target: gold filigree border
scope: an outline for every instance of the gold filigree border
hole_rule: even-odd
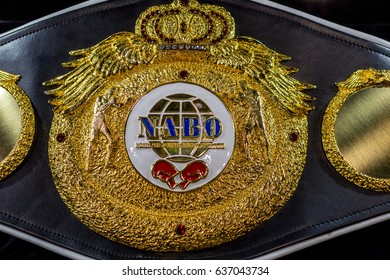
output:
[[[336,83],[339,90],[335,97],[330,102],[325,112],[322,127],[322,140],[325,153],[329,161],[339,174],[351,182],[360,187],[374,191],[381,192],[390,192],[390,179],[375,178],[358,171],[345,160],[337,146],[335,132],[335,126],[338,113],[345,102],[354,94],[361,90],[372,87],[390,87],[390,71],[384,70],[371,69],[359,70],[353,73],[349,78],[342,82]]]
[[[15,99],[19,107],[21,116],[21,126],[20,137],[18,141],[13,149],[4,160],[0,162],[0,180],[2,180],[14,171],[23,161],[27,155],[30,150],[34,138],[35,130],[35,116],[33,108],[31,103],[28,97],[22,89],[17,85],[17,80],[21,77],[3,72],[0,73],[3,76],[11,77],[13,79],[7,80],[0,79],[0,86],[7,90]]]

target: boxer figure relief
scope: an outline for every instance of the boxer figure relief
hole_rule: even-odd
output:
[[[102,133],[105,137],[107,141],[107,151],[105,163],[105,168],[108,165],[112,151],[113,139],[110,131],[107,124],[105,115],[108,108],[112,106],[118,108],[121,106],[118,104],[116,104],[116,99],[112,97],[114,90],[115,89],[111,89],[107,95],[98,97],[95,103],[94,110],[94,115],[91,128],[90,134],[90,138],[87,153],[86,166],[86,170],[89,170],[90,155],[99,133]]]

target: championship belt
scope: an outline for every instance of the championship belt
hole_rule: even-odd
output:
[[[0,37],[0,115],[1,122],[0,149],[0,230],[17,236],[71,258],[116,259],[240,259],[277,257],[331,233],[350,231],[354,228],[387,219],[390,208],[389,136],[388,131],[390,96],[390,44],[377,38],[332,24],[266,1],[199,1],[195,0],[141,1],[124,0],[82,4],[19,28]]]

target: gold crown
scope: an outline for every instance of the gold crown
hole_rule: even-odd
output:
[[[235,38],[235,26],[234,19],[227,10],[221,7],[212,5],[201,4],[196,0],[176,0],[172,3],[167,5],[154,6],[149,8],[141,14],[136,23],[136,27],[135,32],[151,44],[159,44],[161,49],[191,49],[206,50],[208,45],[212,44],[216,44],[227,39]]]

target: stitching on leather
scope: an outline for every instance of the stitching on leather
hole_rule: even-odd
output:
[[[274,238],[270,239],[269,240],[257,243],[249,247],[247,247],[243,250],[236,250],[236,251],[223,254],[213,255],[213,258],[230,255],[238,254],[246,252],[259,246],[262,246],[276,241],[287,237],[290,235],[296,234],[320,227],[329,224],[341,221],[352,217],[363,213],[368,212],[377,208],[380,208],[390,204],[390,202],[386,202],[381,204],[373,206],[372,207],[357,211],[351,213],[345,216],[337,218],[327,221],[323,222],[313,225],[297,229],[284,234]],[[265,252],[261,254],[266,254],[266,252]]]
[[[327,34],[315,29],[308,26],[300,22],[295,21],[284,16],[279,15],[269,12],[264,11],[257,7],[255,9],[259,12],[266,15],[282,19],[289,22],[297,25],[328,38],[344,43],[375,53],[382,55],[390,59],[390,55],[387,54],[382,52],[365,47],[353,42],[334,36]],[[234,2],[235,3],[228,1],[221,1],[223,2],[227,2],[232,5],[239,7],[243,7],[241,6]],[[312,20],[292,14],[294,16],[301,18],[305,21],[310,21]],[[324,25],[319,24],[321,23],[316,23],[315,21],[311,21],[321,26],[327,27]],[[263,5],[264,6],[271,9],[275,9],[277,8],[270,7]],[[262,5],[262,4],[253,2],[257,5]],[[337,31],[336,29],[336,33],[337,32],[343,33],[342,31]],[[354,36],[347,33],[345,33],[349,36]],[[362,40],[364,40],[358,37],[357,37],[356,36],[357,39]]]
[[[73,242],[76,242],[82,245],[98,251],[103,252],[101,253],[112,254],[111,253],[96,247],[92,245],[76,239],[68,237],[58,233],[39,226],[33,224],[29,222],[23,220],[17,217],[15,217],[9,214],[2,211],[0,211],[0,215],[2,215],[9,219],[15,220],[19,222],[23,223],[30,227],[35,228],[51,235],[53,235],[60,238],[61,239],[66,239]],[[116,254],[116,256],[125,258],[127,256],[119,254]],[[63,247],[66,245],[57,245]],[[43,237],[38,237],[41,238]]]
[[[383,207],[390,204],[390,202],[387,202],[377,205],[361,210],[353,212],[348,215],[320,223],[306,227],[294,230],[274,238],[268,240],[263,242],[257,243],[255,245],[248,247],[243,250],[237,250],[233,252],[218,254],[212,256],[215,258],[222,256],[232,255],[238,253],[243,253],[259,246],[262,246],[273,242],[287,237],[290,235],[296,234],[319,227],[329,224],[341,221],[366,212],[379,208]],[[77,239],[71,238],[45,228],[40,227],[1,211],[0,210],[0,214],[6,217],[23,223],[29,226],[43,231],[50,234],[61,238],[62,239],[66,239],[70,241],[76,242],[92,249],[99,251],[108,255],[115,256],[123,258],[133,258],[133,256],[126,255],[109,252],[93,246]],[[158,258],[144,256],[143,259],[156,259]],[[200,257],[196,259],[201,259]],[[71,250],[73,249],[67,248]]]
[[[237,253],[242,253],[248,251],[257,247],[265,245],[287,237],[291,235],[295,234],[336,222],[341,221],[354,216],[388,205],[390,202],[386,202],[366,209],[354,212],[348,215],[331,220],[306,227],[294,230],[279,236],[246,248],[243,250],[238,250],[233,252],[213,255],[214,258],[221,256],[231,255]],[[137,259],[132,256],[109,252],[80,240],[68,237],[53,231],[35,225],[6,213],[0,211],[0,214],[6,217],[23,223],[29,226],[60,238],[75,242],[92,249],[108,255],[124,258],[132,257],[133,259]],[[113,10],[127,6],[130,6],[143,0],[139,0],[132,3],[128,3],[118,6],[107,8],[103,8],[99,10],[81,15],[73,18],[34,30],[30,32],[14,38],[8,41],[3,42],[0,46],[3,46],[17,40],[40,32],[49,29],[79,20],[84,17],[103,12]],[[256,11],[266,15],[279,18],[300,26],[306,29],[319,34],[325,37],[363,49],[375,53],[382,55],[389,58],[390,56],[386,54],[337,37],[320,31],[312,28],[300,22],[294,21],[286,17],[274,14],[270,12],[263,11],[256,7]],[[242,6],[236,4],[228,1],[224,1],[241,8]],[[147,257],[143,256],[143,259],[158,259],[153,257]],[[303,20],[311,21],[311,20],[303,18]],[[12,34],[8,35],[12,37]],[[257,3],[258,5],[262,5]]]
[[[333,36],[312,28],[300,22],[294,21],[286,17],[269,12],[263,11],[256,7],[256,11],[266,15],[279,18],[295,24],[300,26],[311,31],[319,34],[325,37],[363,49],[368,51],[382,55],[390,59],[390,55],[386,54],[382,52],[365,47],[350,41]],[[84,14],[74,18],[69,19],[65,21],[61,22],[38,29],[31,32],[15,38],[9,41],[3,42],[0,46],[2,46],[22,38],[42,31],[47,29],[54,28],[61,25],[79,20],[81,18],[95,14],[124,7],[126,6],[130,6],[134,4],[143,1],[139,0],[132,3],[128,3],[118,6],[107,8],[103,8],[99,10],[89,13]],[[232,5],[239,7],[243,7],[229,1],[225,1]],[[259,3],[254,3],[258,6],[264,6],[269,8],[273,8]],[[310,21],[309,19],[301,18],[304,20]]]
[[[258,243],[253,246],[247,249],[252,249],[258,246],[262,246],[287,237],[290,235],[296,234],[319,227],[332,223],[334,223],[339,222],[352,217],[358,215],[386,206],[390,204],[390,202],[386,202],[381,204],[370,207],[362,210],[356,211],[344,216],[320,223],[306,227],[294,230],[279,236],[263,242]]]
[[[70,18],[64,21],[58,22],[54,24],[43,27],[14,38],[8,41],[3,42],[0,46],[3,46],[17,40],[21,39],[48,29],[55,28],[62,25],[72,22],[78,21],[78,20],[83,18],[89,16],[103,12],[109,11],[121,8],[126,6],[130,6],[135,3],[141,2],[143,0],[140,0],[133,3],[128,3],[118,6],[107,8],[103,8],[99,10],[84,14],[81,15],[73,18]],[[12,36],[12,33],[8,35],[8,36]],[[0,36],[0,40],[2,39]]]

